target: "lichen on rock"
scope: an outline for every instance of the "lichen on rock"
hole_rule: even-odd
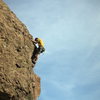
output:
[[[29,33],[29,32],[26,27],[16,16],[2,0],[0,0],[0,100],[36,100],[37,98],[40,94],[40,78],[34,73],[33,69],[33,65],[31,60],[32,54],[34,50],[34,46],[32,42],[32,38],[33,38]]]

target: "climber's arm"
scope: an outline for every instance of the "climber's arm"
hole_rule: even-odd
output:
[[[34,40],[32,40],[33,44],[37,44],[38,43]]]

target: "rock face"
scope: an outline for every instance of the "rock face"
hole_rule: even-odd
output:
[[[33,71],[33,65],[31,60],[32,54],[34,50],[34,46],[32,42],[32,37],[29,33],[26,27],[16,16],[8,7],[2,0],[0,0],[0,100],[37,100],[37,98],[40,94],[40,79]]]

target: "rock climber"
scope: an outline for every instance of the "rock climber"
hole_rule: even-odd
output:
[[[45,51],[44,44],[42,40],[43,39],[37,38],[36,38],[33,40],[32,41],[35,46],[35,49],[32,56],[32,63],[35,64],[36,64],[37,59],[38,61],[38,56]]]

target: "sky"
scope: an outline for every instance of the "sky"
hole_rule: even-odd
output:
[[[9,6],[10,8],[17,16],[27,27],[30,33],[35,39],[35,37],[39,37],[43,39],[45,44],[46,52],[43,54],[41,54],[35,68],[35,72],[41,77],[41,92],[40,96],[37,100],[100,100],[100,0],[12,0],[4,0]]]

